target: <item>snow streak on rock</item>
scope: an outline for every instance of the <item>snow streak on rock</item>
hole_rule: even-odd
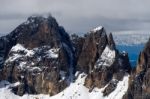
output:
[[[111,66],[113,63],[115,59],[116,55],[116,54],[115,50],[111,50],[107,45],[103,52],[101,56],[100,55],[100,59],[98,59],[97,64],[96,62],[95,68],[100,68],[102,66]]]
[[[20,63],[19,64],[18,66],[20,66],[18,67],[22,69],[27,68],[30,70],[34,70],[36,69],[40,70],[40,68],[36,67],[32,67],[34,64],[34,62],[30,62],[25,60],[23,62],[23,59],[27,59],[29,57],[33,57],[38,61],[42,60],[40,59],[41,58],[35,55],[35,54],[39,53],[41,50],[42,49],[43,49],[42,54],[43,54],[42,57],[52,58],[53,59],[57,59],[59,55],[58,54],[59,48],[51,48],[47,46],[47,49],[46,46],[39,48],[35,48],[31,50],[28,49],[24,47],[20,44],[16,44],[18,45],[13,46],[11,50],[10,49],[9,57],[10,58],[6,59],[5,64],[8,64],[15,61]]]
[[[102,29],[104,27],[101,26],[99,26],[95,28],[91,31],[93,32],[96,32]]]

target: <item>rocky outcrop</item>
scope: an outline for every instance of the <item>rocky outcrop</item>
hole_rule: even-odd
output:
[[[3,67],[4,62],[12,46],[16,44],[16,40],[12,38],[14,37],[10,35],[6,35],[8,36],[4,36],[0,37],[0,69],[4,68]]]
[[[99,57],[93,66],[94,67],[93,69],[88,75],[85,82],[85,86],[89,87],[87,88],[93,89],[95,87],[102,88],[107,85],[105,84],[109,84],[111,85],[106,87],[111,87],[111,88],[108,89],[111,89],[112,88],[111,83],[109,83],[113,81],[111,80],[121,81],[123,78],[127,73],[129,74],[131,70],[131,67],[129,62],[128,55],[127,53],[119,53],[114,46],[109,47],[111,46],[108,45],[112,42],[108,42],[104,50],[103,51],[102,55],[100,56]]]
[[[127,93],[124,95],[124,99],[149,99],[150,97],[150,79],[149,81],[150,75],[150,68],[149,70],[150,64],[150,57],[149,59],[150,51],[150,40],[149,40],[144,49],[140,54],[137,62],[137,66],[132,72],[130,79],[130,85],[129,85]]]
[[[99,56],[103,53],[102,52],[106,46],[107,44],[107,36],[105,31],[103,27],[101,30],[95,31],[97,32],[91,31],[90,33],[85,36],[85,40],[82,48],[81,55],[80,53],[79,58],[77,64],[77,70],[83,71],[87,73],[91,72],[94,67],[94,65],[98,57]]]
[[[81,53],[79,56],[77,63],[77,70],[80,71],[87,73],[87,76],[85,80],[85,86],[91,90],[96,87],[101,88],[102,88],[108,84],[109,84],[104,92],[105,94],[106,95],[107,95],[112,92],[116,88],[117,82],[122,80],[125,75],[131,71],[131,67],[129,61],[128,54],[124,52],[123,53],[119,53],[119,52],[116,48],[115,43],[113,39],[111,32],[108,37],[107,35],[104,28],[103,27],[100,29],[95,30],[97,31],[92,31],[83,38],[85,39],[84,41]],[[114,85],[114,80],[116,81]],[[113,85],[112,83],[113,81]],[[109,88],[109,92],[108,90]]]
[[[58,25],[55,19],[51,15],[47,18],[42,17],[38,16],[31,16],[33,17],[29,17],[27,21],[19,26],[11,33],[4,37],[1,37],[0,48],[0,53],[1,57],[0,61],[2,69],[1,70],[1,75],[0,79],[3,80],[7,80],[10,82],[21,82],[21,84],[14,88],[13,89],[14,93],[19,94],[17,95],[22,95],[27,92],[27,93],[32,94],[41,94],[41,93],[53,95],[56,94],[61,91],[72,81],[74,68],[73,69],[74,63],[74,53],[72,45],[69,36],[62,27]]]
[[[116,47],[112,34],[113,33],[110,33],[108,39],[108,44],[111,50],[112,49],[113,50],[114,49],[115,51]]]

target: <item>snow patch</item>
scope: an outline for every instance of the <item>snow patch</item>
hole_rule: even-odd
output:
[[[26,64],[26,62],[20,62],[19,66],[21,69],[25,68]]]
[[[20,44],[16,44],[16,45],[12,47],[11,51],[14,52],[24,51],[26,54],[25,56],[30,56],[34,55],[34,51],[33,50],[29,50],[25,48]]]
[[[58,58],[58,53],[59,49],[51,49],[46,52],[47,55],[45,56],[48,56],[50,58]]]
[[[113,92],[108,95],[109,96],[104,99],[122,99],[123,96],[126,92],[128,88],[128,85],[129,75],[128,75],[124,77],[122,81],[119,81],[116,88]]]
[[[29,69],[28,67],[29,71],[34,71],[35,70],[39,71],[43,71],[38,67],[29,67]]]
[[[60,71],[59,74],[60,72],[61,80],[65,80],[66,74],[66,72],[64,71]]]
[[[11,66],[10,63],[14,62],[14,60],[17,64],[19,69],[28,69],[30,71],[34,71],[32,72],[36,71],[34,72],[39,71],[40,73],[41,69],[40,70],[39,65],[37,68],[36,63],[36,62],[40,62],[41,61],[41,57],[51,58],[55,59],[58,58],[59,54],[58,51],[59,53],[59,48],[52,48],[49,46],[44,46],[36,48],[34,48],[31,50],[30,50],[26,48],[20,44],[15,44],[17,45],[13,46],[9,53],[8,57],[5,62],[6,65]],[[31,63],[30,58],[32,59],[33,57],[34,59]]]
[[[5,62],[7,63],[8,62],[13,62],[15,60],[20,58],[21,57],[23,56],[17,54],[13,54],[12,56],[8,58]]]
[[[106,46],[101,56],[100,55],[100,59],[98,59],[98,61],[96,63],[95,68],[100,68],[102,66],[111,66],[113,63],[115,59],[116,55],[116,54],[115,50],[111,50],[108,46]]]
[[[95,28],[91,31],[96,32],[102,29],[104,27],[101,26],[99,26]]]

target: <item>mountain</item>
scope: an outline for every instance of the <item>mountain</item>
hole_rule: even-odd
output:
[[[27,19],[27,21],[18,26],[16,29],[9,34],[0,38],[0,65],[1,69],[0,72],[0,94],[3,99],[12,98],[18,99],[22,98],[27,99],[31,98],[32,99],[37,98],[44,99],[42,98],[58,99],[62,98],[63,99],[113,99],[121,99],[128,90],[128,82],[130,74],[132,70],[128,57],[128,53],[124,52],[120,52],[116,47],[115,42],[111,32],[108,36],[104,28],[105,27],[100,26],[90,31],[82,37],[75,34],[71,36],[69,36],[62,26],[59,25],[54,17],[50,16],[46,18],[41,16],[32,16]]]
[[[136,68],[132,71],[132,74],[129,81],[130,84],[129,85],[128,90],[125,96],[124,95],[124,99],[149,99],[150,97],[150,79],[149,81],[150,75],[150,68],[149,70],[150,64],[150,57],[149,59],[150,53],[150,38],[149,40],[146,44],[144,49],[143,50],[139,55],[139,56]]]
[[[7,36],[1,37],[0,47],[1,61],[1,75],[0,79],[2,80],[6,80],[12,83],[19,82],[20,82],[20,84],[12,89],[13,92],[18,95],[22,95],[26,93],[33,94],[41,94],[39,93],[54,95],[63,90],[72,80],[74,61],[73,47],[69,38],[69,36],[61,26],[59,26],[54,18],[50,16],[47,18],[42,17],[38,16],[33,16],[28,18],[28,20],[24,23],[20,25],[13,31],[9,34]]]
[[[113,36],[116,44],[117,45],[117,49],[121,51],[124,51],[128,52],[129,57],[131,65],[133,66],[131,67],[135,67],[137,62],[138,56],[141,50],[142,51],[143,49],[145,44],[148,40],[150,35],[148,31],[143,32],[145,31],[122,31],[120,32],[113,32]]]
[[[113,32],[114,40],[115,38],[116,45],[123,45],[128,46],[139,45],[143,45],[148,41],[150,34],[149,32],[145,31],[146,32],[142,31],[122,31],[120,32]]]

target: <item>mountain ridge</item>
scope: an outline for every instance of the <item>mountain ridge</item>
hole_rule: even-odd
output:
[[[50,16],[46,18],[39,16],[32,16],[27,19],[27,21],[20,25],[13,31],[9,34],[0,38],[0,63],[1,67],[0,76],[1,83],[5,91],[13,95],[16,94],[15,97],[22,98],[31,98],[33,94],[38,98],[52,98],[56,99],[60,98],[67,99],[65,98],[74,99],[84,99],[88,94],[87,98],[94,99],[99,99],[100,96],[103,99],[119,98],[123,98],[128,99],[126,94],[130,92],[130,84],[127,80],[131,81],[129,77],[133,75],[133,71],[129,62],[128,53],[124,52],[119,52],[116,46],[112,33],[106,33],[105,28],[101,26],[95,29],[90,31],[82,37],[75,34],[69,36],[63,27],[59,25],[54,17]],[[142,61],[139,61],[140,64],[144,62],[142,57]],[[36,94],[47,94],[40,96]],[[73,87],[74,91],[70,91]],[[10,88],[11,92],[7,90]],[[30,96],[26,96],[27,93]],[[146,51],[149,47],[145,49]],[[1,88],[0,93],[1,95]]]

